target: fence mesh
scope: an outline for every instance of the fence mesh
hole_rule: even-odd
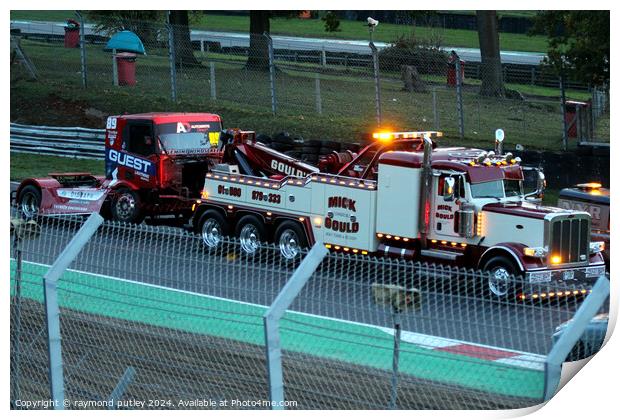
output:
[[[493,297],[488,292],[488,276],[481,272],[409,262],[330,254],[320,265],[280,322],[285,392],[289,408],[316,409],[388,408],[391,399],[395,324],[402,326],[396,406],[402,409],[490,409],[523,407],[539,403],[543,398],[545,356],[551,348],[556,327],[572,317],[583,301],[585,285],[547,284],[543,293],[571,290],[561,298],[516,300]],[[177,228],[143,225],[121,225],[107,222],[99,228],[58,283],[65,390],[71,408],[107,408],[114,389],[128,379],[116,408],[270,408],[263,316],[306,253],[291,263],[283,261],[276,246],[265,244],[255,257],[243,257],[236,239],[225,240],[217,250],[206,253],[200,236]],[[11,267],[11,373],[13,402],[33,401],[50,399],[47,342],[43,289],[43,276],[83,223],[79,217],[39,217],[40,236],[13,241]],[[375,303],[375,290],[396,285],[419,290],[419,308],[396,313],[390,307]],[[518,278],[510,282],[515,290],[529,287]],[[581,346],[572,357],[586,356],[591,349]]]
[[[234,125],[250,124],[254,129],[270,134],[282,128],[309,139],[327,135],[333,139],[344,140],[378,126],[396,129],[441,129],[450,137],[485,142],[500,125],[525,147],[557,149],[563,146],[563,119],[568,120],[567,135],[571,142],[609,142],[609,109],[606,89],[592,89],[569,80],[565,84],[569,99],[584,103],[577,119],[572,104],[566,104],[567,114],[563,113],[558,77],[545,67],[508,62],[492,65],[471,61],[460,64],[462,79],[462,134],[459,125],[460,116],[455,57],[441,45],[441,36],[426,40],[412,35],[402,36],[390,44],[379,46],[374,59],[372,49],[364,40],[337,44],[310,39],[263,35],[229,34],[151,21],[123,20],[99,17],[96,24],[86,23],[85,32],[87,95],[98,92],[115,92],[114,112],[125,112],[124,98],[143,98],[160,107],[235,107],[243,110],[246,121],[230,121]],[[40,79],[70,87],[82,86],[80,48],[67,48],[64,24],[15,23],[17,41],[36,67]],[[103,50],[111,35],[122,29],[134,30],[143,44],[147,54],[128,58],[124,52],[116,59],[120,87],[115,87],[112,51]],[[27,77],[21,65],[12,68],[12,79]],[[287,118],[286,127],[277,127],[282,122],[275,117]]]

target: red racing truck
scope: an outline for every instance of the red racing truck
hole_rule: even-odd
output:
[[[24,179],[15,193],[19,211],[24,217],[29,218],[37,214],[87,214],[98,212],[116,221],[138,223],[146,217],[186,222],[191,218],[197,200],[200,196],[206,174],[216,165],[223,163],[235,164],[243,169],[244,173],[256,176],[306,175],[318,171],[315,167],[271,149],[256,141],[254,132],[235,130],[222,131],[221,116],[207,113],[146,113],[129,115],[112,116],[107,119],[105,142],[105,175],[101,176],[84,173],[51,173],[48,177]]]

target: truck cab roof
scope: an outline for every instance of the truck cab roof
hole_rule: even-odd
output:
[[[205,113],[194,113],[172,112],[151,112],[149,113],[130,114],[115,116],[119,119],[132,120],[152,120],[155,124],[159,124],[183,121],[221,121],[221,117],[217,114]]]
[[[466,173],[471,183],[477,183],[501,179],[510,179],[519,180],[523,179],[523,175],[521,167],[517,164],[507,162],[500,159],[487,165],[476,163],[475,158],[484,150],[459,147],[452,148],[437,148],[433,151],[431,163],[434,169],[440,169],[453,170]],[[423,163],[423,152],[397,151],[387,151],[381,155],[378,161],[381,164],[386,164],[396,166],[415,168],[421,168]]]

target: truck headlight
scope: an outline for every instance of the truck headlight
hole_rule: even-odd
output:
[[[546,256],[548,252],[546,248],[544,247],[527,247],[523,249],[524,256],[525,255],[531,257],[542,258]]]
[[[605,246],[604,242],[600,241],[601,242],[591,242],[590,245],[590,253],[593,254],[598,253],[604,251],[605,247]]]

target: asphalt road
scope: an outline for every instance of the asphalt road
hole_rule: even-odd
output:
[[[362,54],[370,55],[370,49],[367,40],[350,40],[295,37],[289,36],[273,35],[274,49],[286,49],[298,51],[320,51]],[[249,35],[244,33],[192,30],[190,34],[192,41],[218,42],[223,47],[249,47]],[[64,35],[64,22],[43,22],[12,20],[10,25],[11,29],[19,29],[24,33],[32,33]],[[547,56],[543,53],[510,51],[500,51],[502,64],[538,65]],[[447,51],[454,50],[465,62],[480,62],[480,49],[447,46],[443,48]],[[95,34],[92,24],[85,24],[85,35]],[[375,45],[379,50],[386,47],[387,43],[376,41]]]
[[[70,267],[78,270],[224,298],[268,306],[293,272],[294,267],[282,263],[275,252],[264,252],[259,259],[250,260],[240,257],[233,246],[213,255],[205,252],[199,238],[176,228],[143,226],[118,229],[103,226]],[[470,279],[445,278],[413,283],[422,290],[421,310],[401,315],[404,331],[545,355],[550,348],[552,332],[558,324],[571,318],[577,307],[577,303],[560,300],[544,303],[509,303],[488,298],[483,281]],[[415,271],[369,261],[364,263],[330,257],[321,267],[321,272],[313,277],[292,305],[291,310],[385,327],[393,327],[390,314],[373,303],[371,284],[378,281],[391,283],[419,277]],[[80,223],[60,223],[53,217],[44,220],[41,238],[24,242],[24,260],[51,265],[77,230]],[[429,338],[428,344],[433,345],[435,339]]]

